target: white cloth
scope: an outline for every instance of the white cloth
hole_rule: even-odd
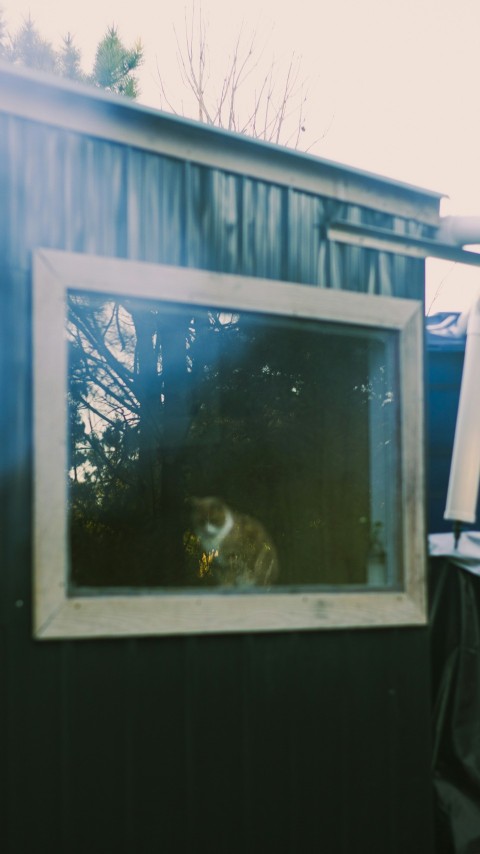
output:
[[[429,553],[430,557],[446,557],[453,563],[461,568],[480,576],[480,531],[474,531],[468,530],[461,533],[456,549],[454,543],[454,538],[453,533],[447,533],[431,534],[428,539]]]

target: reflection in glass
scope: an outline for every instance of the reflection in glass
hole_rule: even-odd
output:
[[[396,333],[330,323],[121,298],[71,291],[68,300],[70,462],[69,466],[70,588],[160,587],[238,590],[283,588],[294,585],[393,586],[399,584],[401,525],[398,463],[399,419]]]

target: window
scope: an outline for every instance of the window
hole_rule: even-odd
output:
[[[425,622],[422,448],[422,309],[420,303],[193,270],[41,250],[34,261],[35,559],[35,635],[40,638],[296,629],[419,623]]]

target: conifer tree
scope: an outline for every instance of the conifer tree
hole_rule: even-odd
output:
[[[57,56],[57,72],[62,76],[74,80],[85,80],[86,76],[81,67],[81,51],[74,43],[74,38],[70,32],[63,38],[63,42]]]
[[[136,98],[139,93],[138,80],[133,73],[143,61],[143,50],[140,40],[130,49],[126,48],[118,36],[118,32],[116,26],[110,26],[97,48],[93,70],[90,80],[95,85],[108,91]]]
[[[114,25],[109,27],[97,47],[93,69],[90,74],[85,73],[81,64],[81,51],[76,45],[73,35],[69,33],[64,37],[61,47],[57,50],[41,34],[31,17],[25,20],[15,33],[9,34],[2,11],[0,8],[0,58],[37,70],[54,73],[72,80],[87,82],[111,92],[135,98],[140,94],[138,80],[134,73],[143,61],[143,50],[140,40],[129,50],[122,42]]]
[[[6,22],[4,16],[3,9],[0,8],[0,59],[6,58],[6,55],[8,47],[8,35]]]
[[[7,40],[4,28],[4,57],[15,63],[19,63],[40,71],[55,72],[57,64],[57,54],[50,42],[42,37],[30,15],[19,28],[16,33]]]

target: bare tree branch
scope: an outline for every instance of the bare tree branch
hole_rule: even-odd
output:
[[[234,40],[221,72],[212,73],[210,57],[210,32],[201,7],[193,3],[184,16],[184,29],[181,37],[174,27],[177,52],[177,61],[183,86],[193,100],[195,117],[203,122],[275,143],[297,148],[305,131],[306,89],[305,82],[300,79],[301,59],[293,52],[285,72],[281,73],[277,62],[273,59],[265,66],[264,60],[265,45],[259,50],[256,33],[247,38],[242,24]],[[157,62],[161,102],[176,114],[186,114],[183,102],[178,105],[167,93],[166,82]],[[252,77],[260,72],[261,64],[264,68],[259,86],[251,85]],[[222,56],[223,47],[217,54]]]

